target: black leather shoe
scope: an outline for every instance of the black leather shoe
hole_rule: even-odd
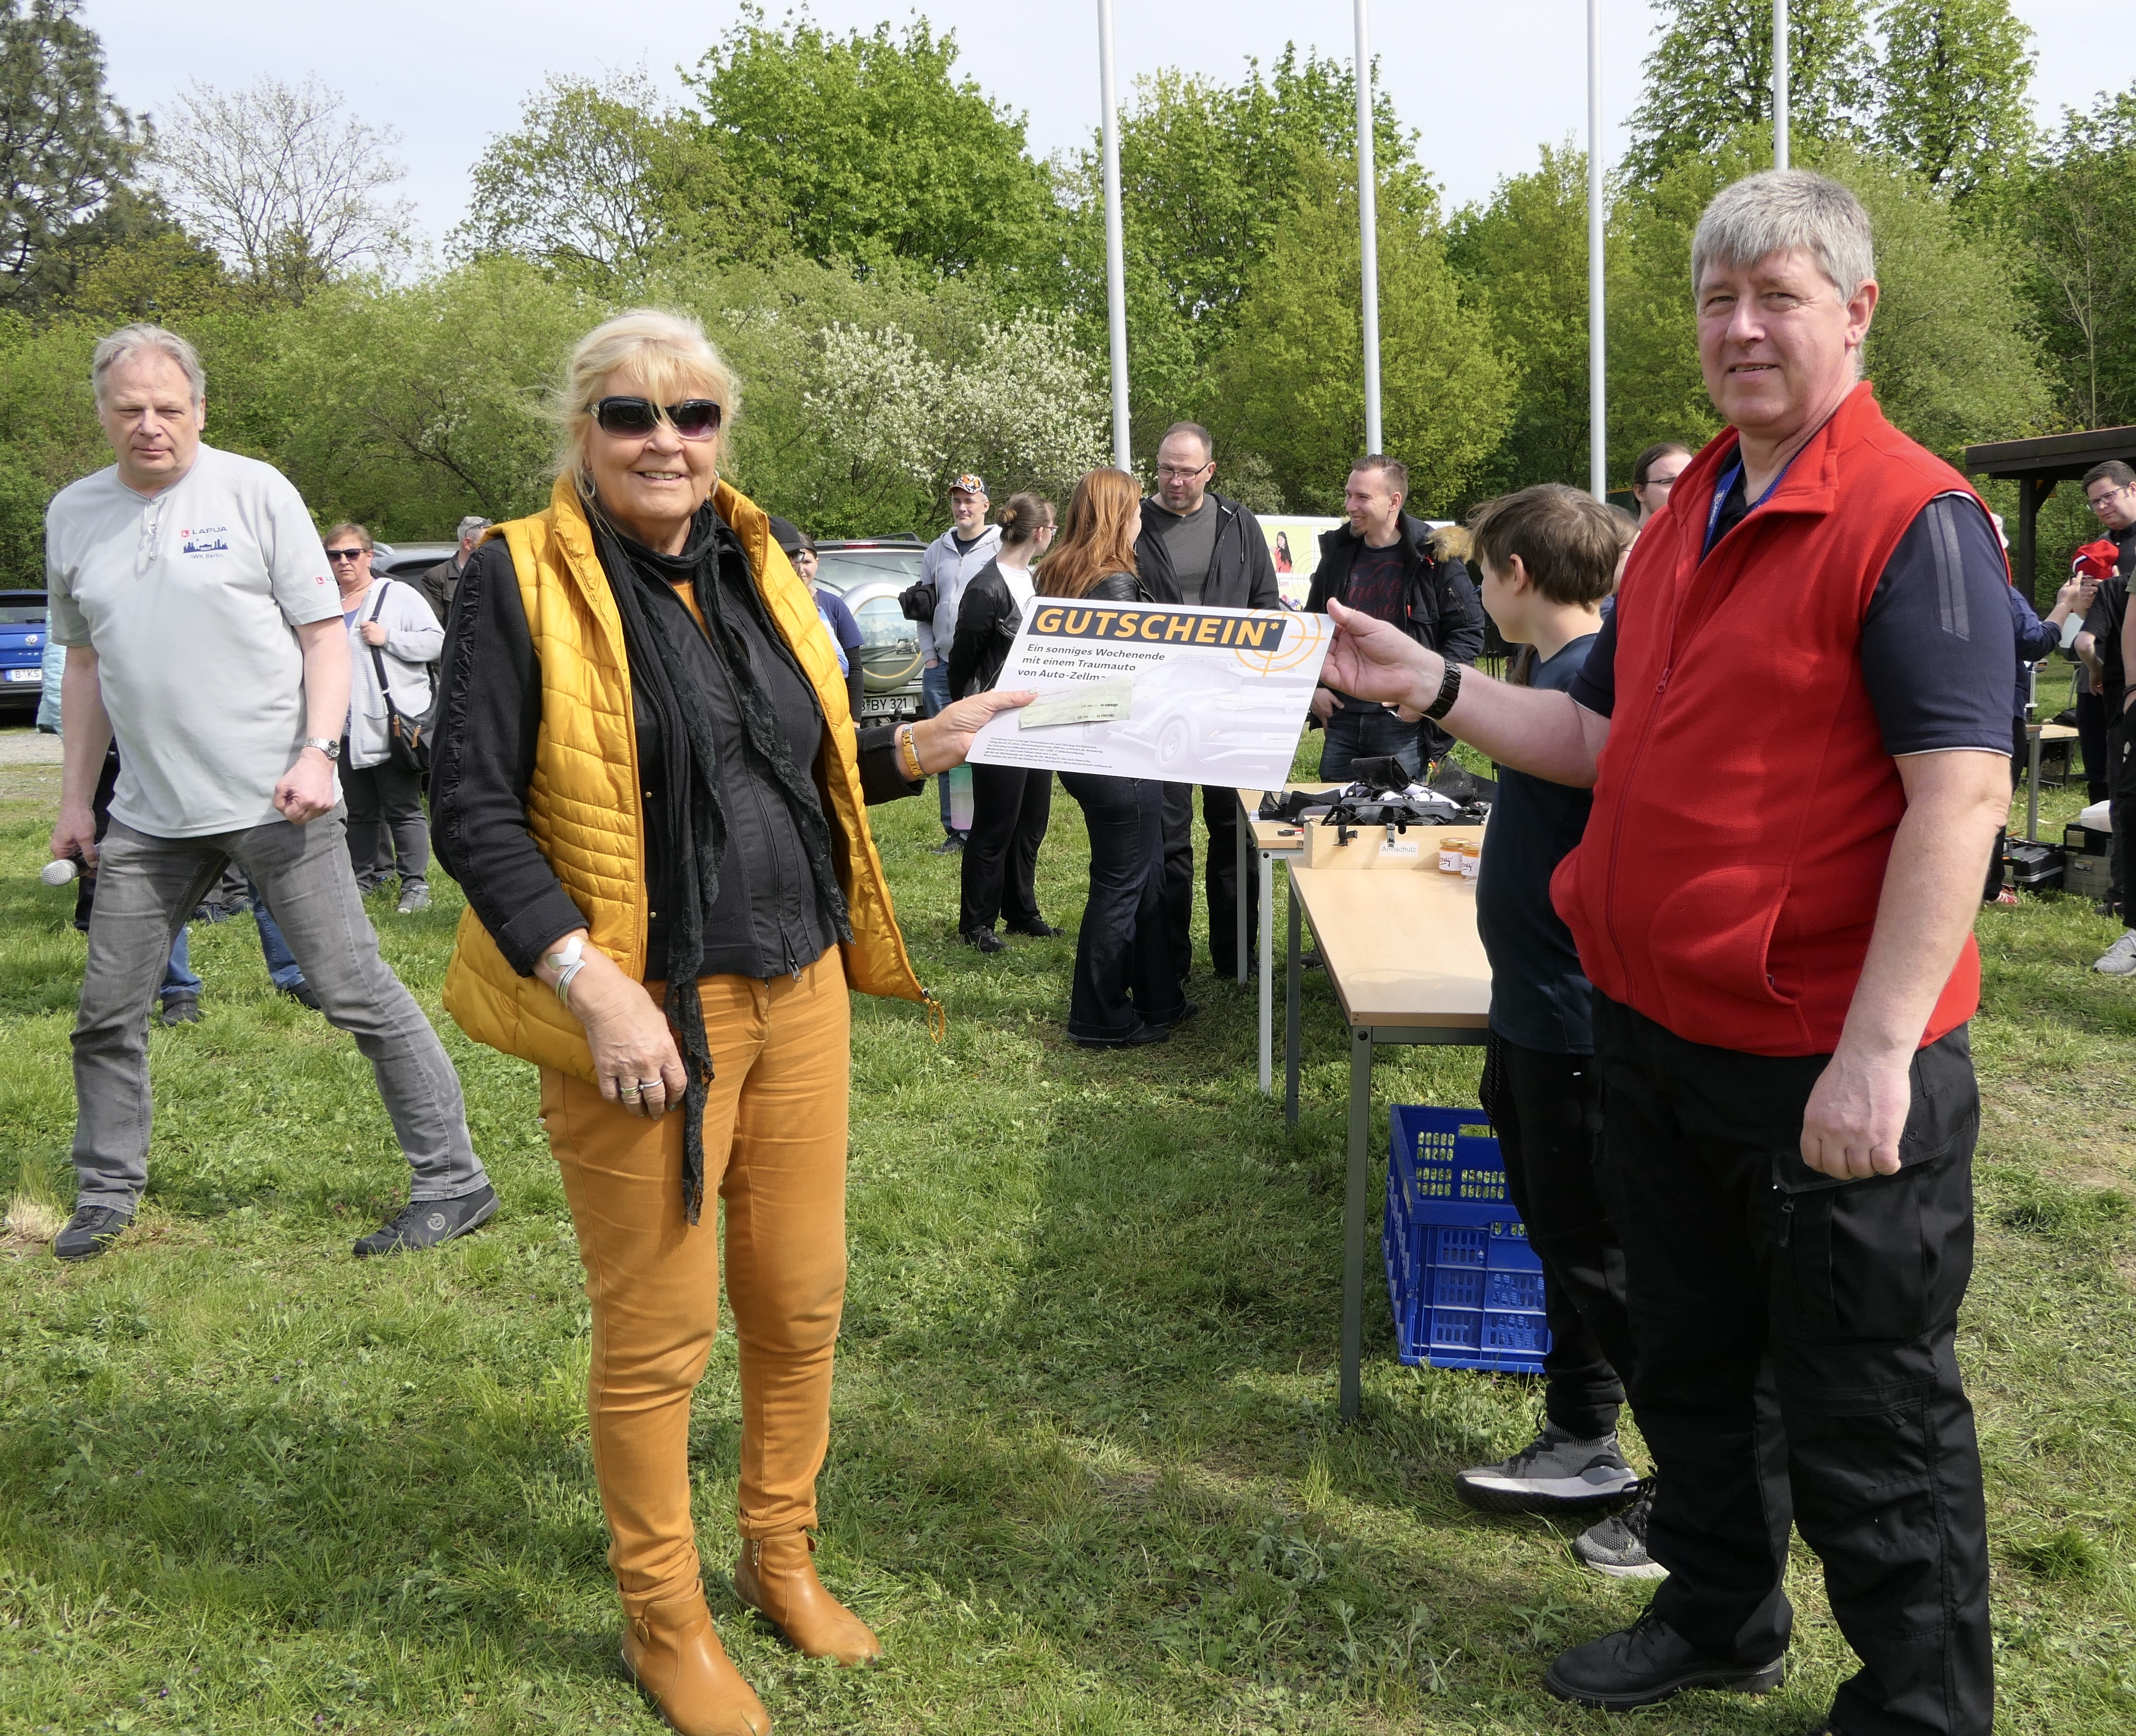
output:
[[[162,996],[160,1019],[164,1026],[197,1024],[201,1019],[199,1000],[197,995],[172,993]]]
[[[1554,1695],[1581,1705],[1612,1711],[1623,1711],[1655,1704],[1691,1689],[1717,1689],[1752,1694],[1769,1693],[1780,1685],[1785,1672],[1783,1658],[1750,1667],[1704,1655],[1648,1609],[1631,1627],[1561,1653],[1545,1673],[1544,1685]]]
[[[499,1203],[493,1188],[486,1185],[472,1194],[440,1201],[412,1202],[378,1230],[353,1244],[354,1255],[359,1258],[421,1250],[442,1244],[473,1230],[494,1215]]]
[[[134,1220],[131,1211],[109,1207],[88,1206],[78,1208],[51,1244],[55,1256],[62,1261],[78,1262],[96,1257],[105,1252]]]
[[[1111,1050],[1163,1043],[1169,1041],[1173,1028],[1169,1025],[1158,1025],[1143,1023],[1123,1036],[1097,1038],[1071,1037],[1071,1040],[1080,1048],[1095,1050]]]
[[[1007,932],[1034,938],[1051,938],[1061,935],[1065,931],[1041,920],[1027,926],[1012,923],[1004,925]]]
[[[321,1003],[315,991],[312,990],[307,980],[300,979],[278,992],[315,1012],[323,1010]]]
[[[975,929],[963,931],[961,937],[967,944],[983,954],[991,955],[1006,951],[1006,944],[998,934],[990,928]]]
[[[1163,1023],[1158,1028],[1170,1030],[1187,1022],[1197,1015],[1201,1009],[1198,1004],[1189,1001],[1183,1003],[1182,1009],[1175,1017]]]

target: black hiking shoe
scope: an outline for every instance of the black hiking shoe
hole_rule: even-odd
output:
[[[1546,1670],[1543,1685],[1555,1696],[1581,1705],[1611,1711],[1624,1711],[1661,1702],[1690,1689],[1717,1689],[1761,1695],[1780,1686],[1784,1673],[1784,1658],[1755,1666],[1736,1664],[1702,1653],[1648,1608],[1629,1628],[1563,1651]]]
[[[55,1256],[62,1261],[79,1262],[97,1257],[106,1252],[134,1220],[131,1209],[98,1206],[79,1206],[51,1243]]]
[[[1006,944],[992,928],[973,928],[963,931],[961,937],[967,944],[983,955],[997,954],[1006,951]]]
[[[200,1023],[201,1018],[199,999],[196,994],[172,993],[161,997],[160,1022],[167,1027]]]
[[[437,1246],[472,1231],[493,1216],[499,1203],[493,1188],[486,1184],[473,1193],[448,1200],[412,1202],[375,1233],[355,1242],[352,1249],[357,1258],[420,1250]]]

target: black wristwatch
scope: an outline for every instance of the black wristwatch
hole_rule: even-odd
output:
[[[1444,661],[1444,673],[1439,691],[1434,700],[1421,713],[1423,717],[1435,721],[1444,717],[1456,701],[1460,687],[1463,667],[1449,660]]]

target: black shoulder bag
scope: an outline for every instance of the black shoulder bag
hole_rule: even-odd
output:
[[[381,648],[373,644],[369,648],[387,713],[388,758],[397,769],[425,778],[430,772],[430,743],[424,719],[405,717],[395,707],[385,669]],[[376,622],[391,581],[381,582],[370,621]]]

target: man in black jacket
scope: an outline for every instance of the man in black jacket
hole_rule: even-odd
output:
[[[1435,559],[1430,545],[1430,527],[1403,511],[1409,487],[1406,465],[1381,455],[1368,455],[1354,464],[1344,497],[1347,525],[1324,533],[1307,609],[1324,614],[1330,598],[1401,627],[1415,642],[1459,664],[1473,664],[1484,644],[1483,618],[1475,589],[1462,561]],[[1322,688],[1316,690],[1311,711],[1327,729],[1321,768],[1323,779],[1347,780],[1356,759],[1393,756],[1415,779],[1449,750],[1452,738],[1434,723],[1405,724],[1388,707]]]
[[[1279,589],[1266,539],[1254,513],[1210,489],[1215,466],[1212,438],[1202,425],[1182,421],[1168,430],[1158,450],[1158,494],[1144,501],[1135,552],[1139,576],[1156,600],[1235,609],[1280,609]],[[1236,975],[1238,805],[1233,789],[1211,785],[1202,790],[1202,806],[1208,837],[1205,874],[1211,963],[1220,976]],[[1165,789],[1163,900],[1170,952],[1182,982],[1191,971],[1193,858],[1192,785],[1171,784]],[[1258,882],[1250,876],[1246,889],[1248,933],[1255,932]]]
[[[416,583],[441,625],[447,624],[451,603],[468,560],[493,520],[477,515],[469,515],[460,520],[457,531],[457,547],[452,557],[421,573]]]

